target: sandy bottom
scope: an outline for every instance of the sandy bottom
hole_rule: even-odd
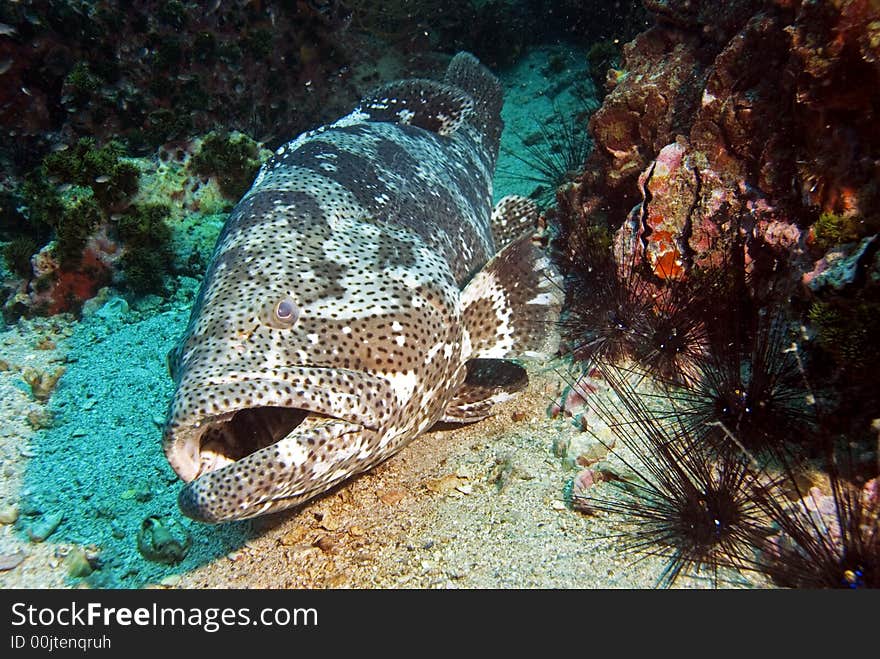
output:
[[[210,527],[183,519],[174,505],[179,485],[161,455],[158,427],[150,422],[163,408],[168,393],[159,388],[155,402],[143,405],[145,393],[168,377],[133,365],[121,370],[118,365],[132,345],[141,345],[145,363],[152,363],[169,342],[154,328],[162,314],[101,332],[107,321],[94,317],[77,325],[74,333],[59,323],[23,323],[6,338],[12,361],[0,375],[7,424],[0,440],[4,461],[1,509],[18,509],[18,523],[0,525],[0,561],[19,556],[19,564],[0,572],[1,587],[344,588],[649,588],[655,586],[665,564],[659,557],[640,560],[622,553],[614,537],[626,523],[603,515],[586,516],[565,506],[565,484],[578,473],[577,458],[597,449],[597,441],[565,415],[551,419],[547,410],[565,388],[562,363],[529,364],[529,388],[497,407],[493,416],[473,425],[426,433],[385,463],[302,507],[251,521]],[[192,538],[192,548],[182,564],[168,566],[147,560],[137,552],[135,539],[140,522],[151,514],[180,520]],[[21,363],[37,360],[50,370],[63,361],[68,368],[49,404],[37,402],[21,379]],[[71,554],[99,555],[98,569],[84,578],[72,577]],[[57,529],[43,542],[32,541],[29,530],[55,514],[64,515]],[[36,431],[22,410],[53,416],[51,428]],[[720,586],[764,586],[732,573],[723,575]],[[712,587],[709,575],[679,579],[677,587]],[[56,338],[53,351],[32,349],[47,333]],[[117,429],[87,416],[93,410],[98,419],[117,419]],[[165,320],[179,327],[186,315],[178,313]],[[129,391],[132,397],[110,395],[112,390]],[[119,436],[140,438],[122,444]]]
[[[282,514],[255,523],[261,534],[223,559],[183,575],[178,587],[364,588],[653,588],[665,562],[652,558],[635,562],[634,557],[622,555],[611,536],[622,528],[606,517],[590,517],[568,509],[563,499],[564,484],[577,473],[572,455],[594,443],[567,418],[550,419],[545,411],[561,390],[560,379],[553,370],[532,371],[528,390],[514,400],[498,406],[496,416],[473,425],[425,434],[384,464],[292,514]],[[682,578],[677,587],[712,587],[709,576]],[[722,587],[757,585],[732,572],[722,576]],[[557,457],[559,446],[568,446],[565,456]]]

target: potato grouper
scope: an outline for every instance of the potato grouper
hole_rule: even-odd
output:
[[[523,367],[498,360],[552,353],[556,348],[553,328],[561,304],[558,275],[535,239],[536,207],[526,199],[507,196],[492,210],[492,179],[500,142],[502,93],[498,80],[469,53],[458,53],[450,63],[443,82],[419,79],[395,81],[366,96],[354,111],[334,123],[306,133],[278,149],[230,215],[220,236],[184,336],[168,356],[176,387],[164,431],[164,451],[173,469],[186,483],[178,499],[183,513],[199,521],[216,522],[247,518],[294,506],[387,459],[437,422],[472,422],[488,416],[492,405],[522,387]]]

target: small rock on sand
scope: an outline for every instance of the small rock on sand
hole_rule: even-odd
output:
[[[19,551],[7,554],[0,554],[0,571],[8,571],[13,569],[19,565],[24,559],[26,555],[22,552]]]

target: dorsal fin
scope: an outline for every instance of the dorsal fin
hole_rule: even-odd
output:
[[[461,51],[454,56],[449,65],[445,77],[445,82],[462,90],[474,100],[474,110],[471,121],[486,137],[491,150],[497,153],[503,126],[501,111],[503,103],[503,91],[499,80],[469,52]]]
[[[366,115],[369,121],[396,123],[415,126],[443,135],[449,135],[459,128],[473,112],[474,100],[460,89],[440,82],[423,79],[408,79],[394,82],[376,89],[363,98],[356,111]]]
[[[496,250],[500,249],[524,235],[533,233],[537,230],[540,217],[540,211],[537,205],[533,200],[517,195],[508,195],[499,200],[493,210],[491,218],[491,229]]]

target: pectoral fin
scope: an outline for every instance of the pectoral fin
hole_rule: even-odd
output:
[[[448,406],[442,421],[449,423],[468,423],[478,421],[490,415],[492,406],[508,399],[527,386],[528,378],[524,368],[512,361],[495,359],[474,359],[467,362],[467,374],[465,381]]]
[[[561,276],[529,233],[503,248],[467,285],[462,293],[462,316],[464,327],[463,355],[467,372],[464,382],[448,405],[443,421],[460,423],[477,421],[488,416],[493,405],[507,399],[526,386],[528,380],[524,367],[509,360],[513,358],[548,357],[554,353],[558,345],[558,317],[563,299]]]
[[[465,328],[465,359],[484,358],[501,359],[513,357],[545,357],[553,354],[558,346],[557,322],[563,299],[561,277],[540,246],[534,243],[530,235],[518,239],[499,252],[467,285],[462,293],[463,320]]]

